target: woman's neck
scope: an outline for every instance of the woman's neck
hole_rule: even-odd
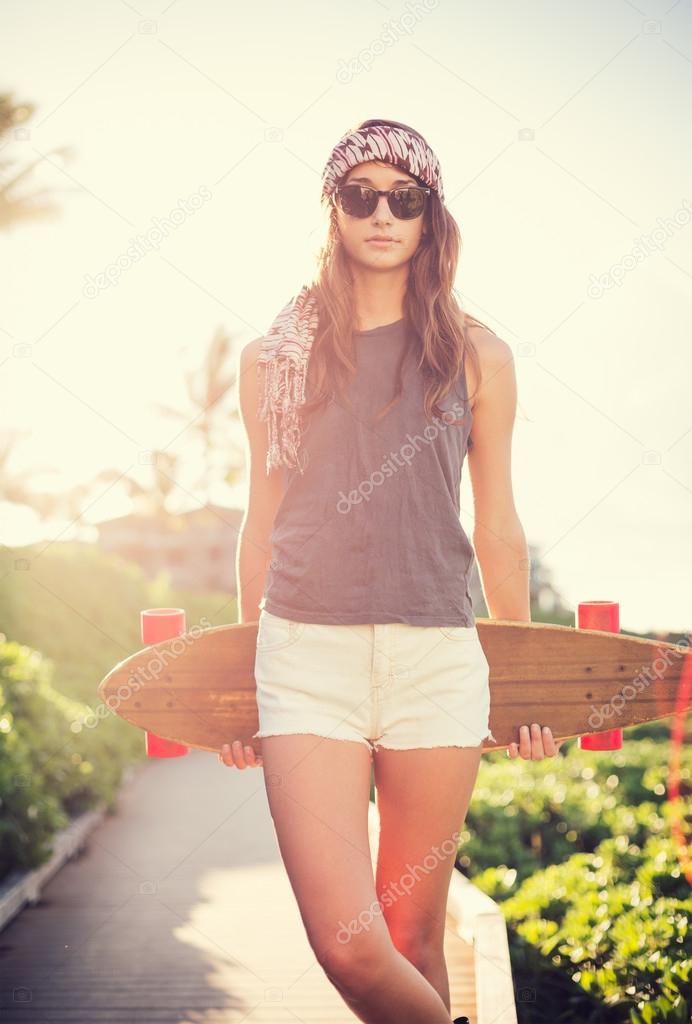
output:
[[[407,276],[399,273],[380,275],[362,275],[355,271],[354,276],[354,293],[357,331],[366,331],[377,327],[396,322],[404,316],[404,299],[406,292]]]

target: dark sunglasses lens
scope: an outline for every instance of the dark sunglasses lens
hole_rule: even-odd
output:
[[[356,185],[347,185],[339,188],[337,196],[341,210],[348,215],[360,218],[368,217],[375,209],[377,197],[373,191]]]
[[[404,219],[412,219],[418,217],[423,212],[425,204],[425,193],[418,189],[414,188],[402,188],[392,191],[390,198],[390,204],[392,211],[397,218]]]

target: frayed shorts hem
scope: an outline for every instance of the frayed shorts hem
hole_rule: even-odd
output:
[[[477,749],[482,746],[486,738],[493,742],[497,742],[491,732],[486,737],[475,743],[457,742],[453,740],[437,740],[430,742],[413,741],[393,744],[386,742],[372,741],[372,745],[375,750],[379,747],[383,749],[394,750],[431,749],[450,747],[456,747],[464,749]]]
[[[365,737],[359,736],[346,736],[307,727],[302,728],[275,730],[270,729],[257,731],[252,737],[261,739],[266,737],[296,735],[310,735],[325,739],[333,739],[342,740],[364,744],[371,750],[371,743]]]
[[[370,751],[375,752],[379,749],[404,751],[405,750],[432,749],[450,747],[456,747],[464,749],[477,749],[483,745],[485,739],[481,739],[478,743],[462,743],[451,741],[441,741],[425,742],[415,741],[393,744],[386,742],[382,743],[378,740],[370,740],[362,736],[346,736],[323,732],[316,729],[302,728],[303,729],[269,730],[261,730],[253,734],[253,738],[261,739],[276,736],[303,735],[310,735],[326,739],[333,739],[366,745]],[[486,737],[496,743],[495,737],[490,731]]]

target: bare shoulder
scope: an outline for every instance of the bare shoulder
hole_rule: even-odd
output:
[[[477,352],[482,383],[487,382],[502,370],[507,369],[513,377],[514,356],[510,345],[494,332],[483,325],[467,321],[465,328],[466,335],[473,344]],[[466,364],[466,370],[469,392],[474,394],[478,386],[476,370],[471,361],[467,359]]]
[[[257,364],[263,338],[260,336],[244,344],[240,349],[238,356],[238,384],[241,400],[246,406],[252,401],[256,400],[258,393]]]
[[[260,353],[263,336],[259,336],[246,343],[241,347],[239,357],[241,369],[255,364]]]
[[[246,432],[249,481],[248,516],[255,536],[268,536],[283,494],[283,474],[281,468],[274,468],[268,473],[266,468],[267,446],[267,424],[259,418],[260,384],[257,373],[257,364],[263,339],[262,335],[244,344],[240,349],[237,374],[240,417]]]
[[[241,347],[237,356],[237,371],[236,375],[238,403],[242,421],[248,434],[251,443],[256,448],[267,428],[261,426],[257,416],[259,406],[260,388],[257,371],[258,361],[262,340],[261,336],[246,343]]]

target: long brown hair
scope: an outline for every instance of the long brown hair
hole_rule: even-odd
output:
[[[468,356],[474,366],[476,379],[480,383],[480,368],[477,350],[465,328],[474,324],[487,327],[483,322],[463,311],[454,294],[454,282],[461,245],[461,236],[457,223],[433,189],[424,215],[427,231],[410,261],[407,288],[404,300],[404,314],[421,343],[418,365],[426,379],[424,410],[427,419],[443,416],[438,403],[445,397],[462,371]],[[349,405],[345,390],[348,378],[356,374],[353,334],[356,318],[354,292],[349,260],[340,241],[335,209],[328,196],[322,199],[322,211],[327,220],[326,238],[319,252],[311,290],[317,301],[318,326],[308,365],[308,397],[300,412],[307,417],[313,413],[336,392],[343,403]],[[399,122],[377,119],[362,122],[352,130],[382,123],[405,129],[421,139],[420,133]],[[400,397],[402,390],[402,360],[399,365],[395,396],[374,420],[379,421]],[[452,422],[462,426],[464,419]]]

